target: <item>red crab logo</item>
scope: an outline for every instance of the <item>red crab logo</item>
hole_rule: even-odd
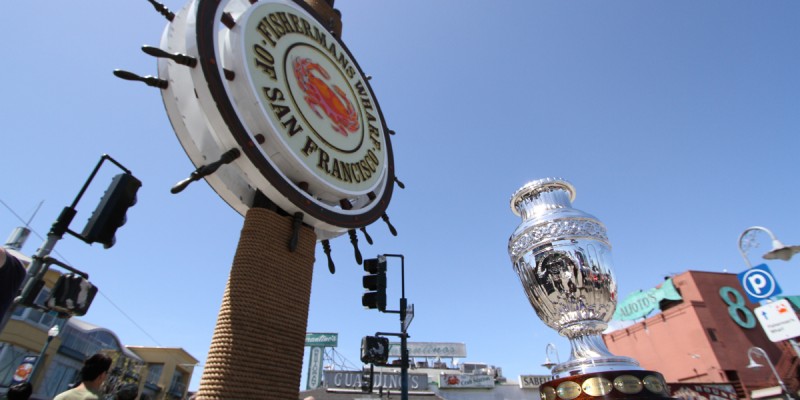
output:
[[[293,61],[294,74],[298,84],[305,94],[304,99],[317,116],[323,118],[319,110],[321,109],[330,120],[333,129],[346,137],[349,132],[356,132],[359,127],[358,117],[353,106],[342,89],[335,84],[332,88],[325,81],[329,80],[330,76],[324,68],[307,58],[296,57]],[[313,73],[317,71],[320,77]]]
[[[452,375],[447,378],[447,383],[451,385],[457,385],[459,382],[458,376]]]

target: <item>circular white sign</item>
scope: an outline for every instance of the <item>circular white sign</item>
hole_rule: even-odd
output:
[[[159,76],[169,81],[169,87],[162,91],[165,105],[177,135],[189,156],[198,167],[215,161],[229,149],[239,149],[241,156],[205,178],[222,198],[242,214],[250,207],[257,190],[289,213],[303,212],[305,222],[317,228],[318,238],[324,239],[373,222],[385,212],[391,197],[394,180],[393,156],[387,128],[377,101],[365,76],[347,48],[318,21],[304,3],[287,0],[271,0],[252,2],[247,0],[207,1],[194,0],[177,14],[164,33],[161,47],[169,52],[186,54],[198,60],[197,66],[192,68],[167,59],[159,59]]]

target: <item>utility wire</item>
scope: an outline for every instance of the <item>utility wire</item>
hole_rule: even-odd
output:
[[[98,293],[121,314],[159,347],[165,347],[148,332],[131,317],[112,301],[103,291],[98,289]],[[33,217],[27,222],[6,203],[0,198],[0,203],[29,229],[38,238],[44,242],[45,238],[29,225]],[[56,250],[54,249],[51,251],[56,254],[68,264],[72,264],[69,260]],[[181,364],[178,359],[173,356],[177,366],[177,364]],[[197,365],[202,367],[205,364],[198,363]],[[38,210],[42,203],[40,203],[34,215]]]
[[[33,215],[30,220],[26,222],[19,214],[18,214],[6,203],[0,198],[0,202],[15,216],[29,229],[30,229],[33,234],[41,240],[43,241],[46,239],[41,235],[34,229],[30,225],[31,220],[32,222]],[[64,256],[57,251],[58,250],[53,249],[52,252],[56,254],[68,264],[71,264]],[[37,210],[35,213],[39,211],[37,206]],[[40,207],[42,203],[38,206]]]
[[[111,300],[102,290],[98,290],[102,297],[108,301],[114,308],[134,325],[158,346],[163,347],[155,338]],[[26,221],[18,214],[6,203],[0,198],[0,203],[31,230],[40,240],[45,240],[43,236],[41,235],[34,229],[29,226],[30,221]],[[53,250],[61,259],[68,264],[72,263],[57,251]]]

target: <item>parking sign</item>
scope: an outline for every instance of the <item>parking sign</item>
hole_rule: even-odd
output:
[[[751,302],[756,303],[765,300],[782,293],[781,289],[770,270],[766,264],[761,264],[742,272],[737,275],[740,282],[746,294]]]

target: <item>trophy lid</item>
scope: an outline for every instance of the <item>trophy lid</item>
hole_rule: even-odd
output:
[[[570,202],[574,201],[576,192],[574,186],[564,178],[550,177],[529,182],[516,191],[512,196],[510,203],[512,212],[517,216],[522,216],[519,205],[527,200],[532,200],[542,193],[549,192],[555,190],[563,190],[568,193]]]

